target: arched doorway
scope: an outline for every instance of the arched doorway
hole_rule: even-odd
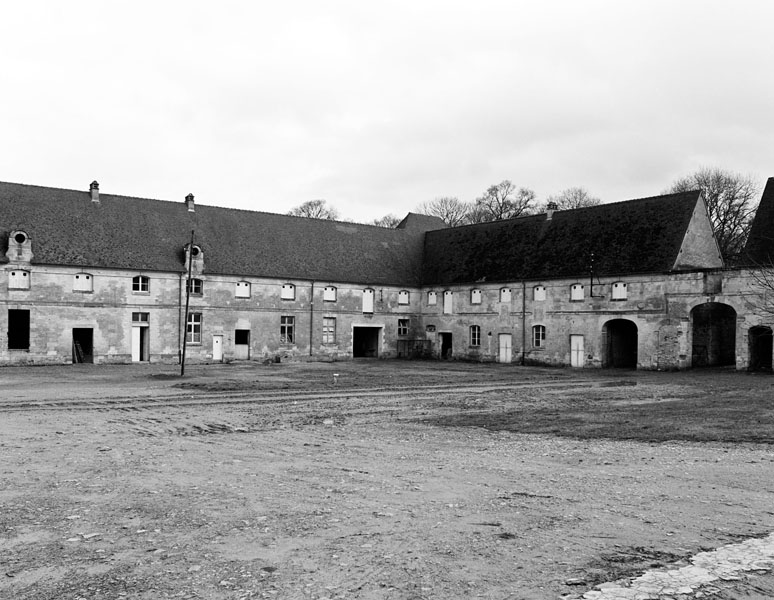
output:
[[[612,368],[629,368],[633,369],[637,368],[638,352],[638,328],[634,322],[626,319],[614,319],[604,324],[604,331],[606,335],[606,349],[605,366]]]
[[[750,328],[748,332],[749,354],[749,370],[757,370],[772,371],[772,357],[774,348],[773,339],[772,328],[767,326],[755,326]]]
[[[696,306],[691,310],[692,336],[692,366],[696,367],[721,366],[734,365],[736,357],[736,311],[730,306],[725,304],[711,302]]]

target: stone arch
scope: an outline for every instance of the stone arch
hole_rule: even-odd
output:
[[[772,328],[767,326],[753,326],[748,331],[749,365],[749,370],[772,371],[772,366],[774,349]]]
[[[603,329],[605,336],[605,357],[603,365],[609,368],[636,368],[638,360],[638,327],[632,320],[618,318],[610,320],[604,324]]]
[[[690,313],[692,329],[692,367],[709,367],[735,365],[736,359],[736,328],[737,312],[733,307],[727,304],[714,302],[708,302],[695,306]]]

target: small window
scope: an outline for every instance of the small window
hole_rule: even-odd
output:
[[[250,298],[251,294],[251,284],[246,281],[240,281],[236,283],[235,292],[235,297],[240,298]]]
[[[545,326],[541,325],[536,325],[532,327],[532,331],[533,347],[537,348],[541,348],[545,346],[546,332]]]
[[[10,271],[8,285],[9,289],[18,289],[25,290],[30,288],[30,275],[28,271],[24,270],[13,270],[15,271]]]
[[[324,317],[323,320],[322,343],[325,344],[336,344],[336,318],[330,317]]]
[[[584,285],[579,283],[575,283],[571,287],[570,301],[576,301],[583,300],[585,295],[584,292]]]
[[[132,321],[138,323],[149,323],[149,313],[145,312],[132,312]]]
[[[428,306],[433,306],[437,305],[437,292],[433,291],[429,291],[427,295],[427,302]]]
[[[149,293],[150,278],[146,276],[135,276],[132,280],[132,289],[133,293]]]
[[[453,292],[450,290],[445,290],[443,294],[443,314],[452,314],[453,310]]]
[[[327,286],[324,288],[323,299],[326,302],[337,302],[337,288],[334,286]]]
[[[190,313],[188,316],[186,330],[186,342],[193,344],[201,344],[202,340],[202,313]]]
[[[293,316],[281,316],[280,337],[280,343],[285,344],[293,344],[295,339],[294,332],[294,328],[295,320]]]
[[[93,279],[91,275],[86,273],[76,273],[74,277],[73,291],[82,292],[93,292]]]
[[[281,300],[295,300],[296,294],[295,285],[290,283],[282,284],[281,293]]]
[[[409,334],[410,320],[408,319],[398,319],[398,336],[406,336]]]
[[[623,300],[627,299],[627,284],[624,282],[616,282],[612,284],[612,289],[611,300]]]
[[[505,303],[510,303],[512,298],[511,289],[507,288],[501,288],[500,291],[500,302]]]
[[[405,290],[400,290],[398,296],[398,304],[401,305],[408,305],[410,300],[410,296],[409,291]]]
[[[203,282],[201,279],[193,278],[187,282],[187,291],[192,295],[199,295],[199,296],[203,294]]]
[[[481,304],[482,300],[482,293],[480,289],[474,289],[472,290],[471,291],[471,304]]]
[[[542,285],[538,285],[533,287],[533,301],[546,301],[546,287]]]
[[[480,331],[480,326],[476,325],[472,325],[469,329],[470,337],[470,346],[480,346],[481,339],[480,335],[481,329]]]
[[[362,308],[362,312],[365,313],[372,314],[374,311],[374,290],[369,288],[364,290],[363,289]]]

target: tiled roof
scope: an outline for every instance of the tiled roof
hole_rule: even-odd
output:
[[[546,214],[427,232],[425,240],[423,283],[429,285],[552,278],[588,275],[592,253],[595,274],[600,276],[670,271],[675,262],[701,192],[693,191],[564,211],[555,211],[549,221]]]
[[[203,249],[205,273],[329,281],[413,285],[419,282],[424,231],[431,224],[423,221],[422,226],[390,229],[373,226],[209,206],[197,204],[194,212],[188,212],[185,203],[127,197],[101,193],[99,205],[92,202],[88,191],[68,190],[0,182],[0,260],[4,259],[10,231],[21,229],[32,238],[33,263],[162,271],[184,271],[184,246],[190,242],[191,230],[195,230],[195,243]]]
[[[763,266],[771,266],[774,262],[774,178],[769,178],[767,182],[754,218],[743,255],[749,264]]]

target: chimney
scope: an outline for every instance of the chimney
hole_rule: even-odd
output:
[[[99,184],[95,179],[90,185],[90,191],[91,201],[94,203],[99,204],[100,201],[99,196]]]
[[[558,209],[558,206],[556,202],[551,201],[547,203],[546,210],[546,220],[548,221],[552,220],[553,213]]]
[[[194,195],[190,193],[185,197],[185,203],[187,208],[189,212],[195,212],[194,203]]]

